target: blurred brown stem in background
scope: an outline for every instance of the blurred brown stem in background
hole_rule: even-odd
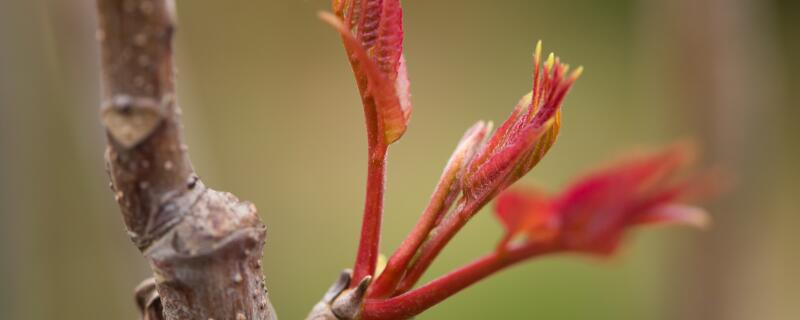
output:
[[[666,82],[675,84],[671,91],[680,107],[673,109],[680,115],[676,118],[698,134],[710,161],[722,164],[725,170],[735,174],[733,191],[710,211],[718,213],[713,231],[694,242],[694,257],[676,260],[675,265],[693,270],[683,270],[696,289],[687,293],[684,280],[673,285],[675,303],[668,318],[687,319],[776,319],[785,317],[787,311],[770,308],[770,299],[778,300],[765,278],[755,274],[769,272],[775,261],[766,256],[767,248],[777,246],[765,233],[775,218],[769,216],[766,204],[759,200],[768,198],[779,190],[770,190],[769,181],[776,179],[762,169],[776,165],[770,155],[778,154],[779,122],[776,117],[782,104],[780,92],[783,84],[779,70],[778,42],[775,38],[773,2],[759,0],[653,1],[645,0],[645,16],[666,19],[654,25],[670,26],[651,38],[660,40],[660,50],[668,50],[662,62],[676,70]]]
[[[108,134],[107,167],[112,182],[111,186],[132,240],[148,259],[156,276],[154,281],[147,281],[138,288],[137,299],[146,319],[275,319],[274,312],[268,299],[261,269],[261,257],[266,231],[252,204],[240,201],[232,195],[206,188],[195,174],[189,159],[186,146],[182,144],[179,119],[180,111],[175,99],[172,41],[175,25],[174,0],[98,0],[99,25],[98,36],[101,46],[103,97],[101,117]]]

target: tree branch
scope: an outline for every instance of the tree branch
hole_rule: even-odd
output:
[[[101,116],[108,138],[106,160],[112,188],[131,238],[148,260],[154,272],[158,299],[142,299],[140,305],[163,307],[163,313],[145,309],[145,320],[160,317],[166,319],[276,319],[267,295],[259,261],[267,232],[252,204],[238,200],[234,195],[206,188],[195,174],[181,138],[180,111],[175,99],[174,69],[172,55],[172,41],[175,25],[173,0],[98,0],[99,27],[98,38],[101,46],[103,97]]]

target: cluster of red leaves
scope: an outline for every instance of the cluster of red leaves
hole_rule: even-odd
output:
[[[551,55],[542,67],[541,60],[541,44],[538,43],[534,55],[534,73],[533,90],[522,98],[509,116],[495,132],[491,134],[491,123],[479,122],[467,131],[452,156],[445,169],[426,210],[411,234],[390,259],[385,272],[378,278],[371,291],[374,296],[398,295],[411,289],[450,240],[476,213],[499,193],[531,170],[553,145],[559,132],[561,115],[560,110],[564,97],[581,72],[581,67],[569,74],[567,65],[559,63],[559,59]]]
[[[411,109],[408,77],[403,51],[403,15],[399,0],[333,0],[333,14],[321,13],[320,17],[339,31],[356,79],[364,109],[368,135],[369,157],[366,201],[360,241],[350,285],[351,290],[369,283],[359,315],[363,319],[401,319],[414,316],[464,288],[512,264],[547,253],[567,251],[608,254],[614,251],[628,227],[649,223],[676,222],[700,226],[706,223],[706,215],[701,209],[682,204],[700,194],[696,176],[681,177],[680,172],[690,161],[690,153],[683,147],[674,147],[658,153],[634,157],[580,179],[560,195],[552,195],[536,190],[503,192],[531,170],[545,155],[555,142],[561,127],[561,106],[568,92],[583,70],[579,67],[573,71],[552,54],[542,63],[541,43],[537,43],[534,54],[533,84],[531,92],[521,98],[509,117],[492,133],[492,123],[479,121],[465,133],[448,162],[425,210],[414,228],[390,258],[382,272],[377,269],[385,176],[385,161],[389,145],[399,139],[407,129]],[[496,251],[416,289],[416,283],[451,239],[477,212],[497,196],[496,213],[507,232]]]

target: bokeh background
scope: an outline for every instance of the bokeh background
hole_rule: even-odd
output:
[[[608,261],[569,256],[549,257],[508,270],[461,293],[418,318],[429,319],[800,319],[799,189],[800,135],[800,2],[795,0],[445,1],[406,0],[406,47],[415,111],[409,131],[390,153],[383,251],[389,254],[417,219],[453,146],[466,128],[478,119],[501,121],[530,86],[532,49],[538,39],[569,63],[587,68],[566,102],[563,131],[555,148],[521,184],[559,189],[576,174],[617,153],[636,147],[662,145],[681,138],[694,138],[703,146],[706,162],[724,166],[737,177],[734,190],[710,205],[716,223],[709,231],[662,229],[636,233],[620,255]],[[282,319],[301,319],[339,273],[353,262],[362,207],[365,174],[366,142],[357,92],[337,34],[315,17],[330,4],[324,0],[221,1],[178,1],[177,61],[185,130],[195,164],[205,183],[255,203],[269,228],[264,263],[272,299]],[[98,119],[99,76],[93,0],[0,0],[0,319],[137,319],[131,289],[150,272],[130,242],[108,187],[103,163],[104,135]],[[501,231],[489,212],[480,213],[457,238],[428,273],[428,279],[491,250]]]

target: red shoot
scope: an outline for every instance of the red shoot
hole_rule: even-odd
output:
[[[568,92],[582,71],[580,67],[573,71],[552,54],[542,63],[541,41],[535,46],[532,91],[521,98],[507,119],[492,133],[492,124],[480,121],[466,132],[447,163],[422,215],[413,229],[390,258],[380,275],[377,269],[388,145],[399,139],[406,130],[411,111],[409,84],[403,52],[403,14],[399,0],[333,0],[334,14],[321,13],[321,17],[339,31],[353,71],[364,108],[368,139],[368,168],[365,206],[359,245],[352,275],[345,272],[314,310],[343,319],[403,319],[412,317],[476,282],[509,266],[536,256],[560,252],[578,252],[607,255],[612,254],[629,227],[657,223],[681,223],[702,227],[707,221],[707,215],[701,209],[685,204],[709,189],[698,176],[682,176],[681,172],[691,160],[689,151],[679,145],[657,153],[629,158],[605,169],[588,174],[562,192],[555,195],[536,190],[504,191],[526,174],[543,158],[555,142],[561,127],[561,106]],[[495,251],[422,286],[414,288],[420,278],[452,238],[477,212],[497,196],[496,213],[506,232]]]
[[[388,145],[399,139],[405,132],[412,109],[410,101],[409,84],[403,50],[402,11],[399,0],[342,0],[332,2],[336,16],[322,12],[321,17],[337,29],[340,33],[354,73],[361,96],[364,109],[368,134],[368,170],[366,199],[361,234],[351,287],[356,286],[362,278],[374,275],[379,253],[380,236],[386,166],[385,162]]]
[[[393,293],[396,286],[414,255],[435,226],[450,209],[455,201],[462,191],[461,179],[467,166],[483,142],[491,129],[490,125],[481,121],[477,123],[466,132],[453,153],[442,174],[428,205],[413,230],[390,258],[384,271],[370,289],[369,297],[385,297]]]
[[[559,132],[561,118],[560,109],[565,96],[582,71],[580,67],[570,74],[568,66],[559,62],[560,59],[551,54],[542,68],[541,61],[541,41],[535,48],[533,91],[521,99],[509,117],[480,148],[467,167],[461,180],[463,194],[453,212],[443,217],[426,241],[419,249],[416,260],[409,265],[403,280],[398,285],[394,293],[398,294],[409,290],[419,279],[450,240],[470,219],[476,213],[495,196],[527,173],[538,163],[554,143]]]
[[[606,255],[613,253],[623,235],[630,227],[653,223],[675,223],[701,227],[708,223],[708,216],[703,210],[684,203],[710,193],[714,188],[708,182],[715,182],[700,175],[680,175],[690,159],[687,148],[673,147],[658,153],[633,157],[608,168],[585,175],[559,195],[553,196],[534,190],[503,192],[496,202],[496,213],[507,234],[501,241],[498,250],[415,289],[387,298],[366,300],[361,319],[405,319],[418,314],[469,286],[509,266],[543,255],[564,252],[578,252]],[[511,241],[517,237],[522,237],[521,241]]]

